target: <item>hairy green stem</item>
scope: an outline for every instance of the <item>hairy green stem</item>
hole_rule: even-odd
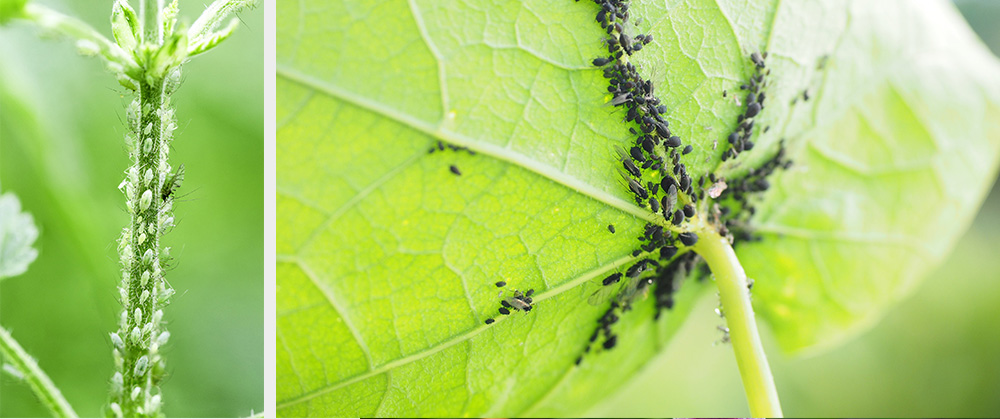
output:
[[[6,329],[0,327],[0,351],[8,361],[12,363],[21,374],[39,399],[56,417],[73,418],[77,417],[76,412],[47,375],[41,369],[36,362],[17,342]]]
[[[727,240],[719,235],[712,227],[708,226],[697,231],[700,240],[695,244],[694,249],[708,264],[715,278],[731,341],[752,416],[757,417],[782,417],[782,412],[774,382],[758,332],[747,286],[746,275],[733,249]]]
[[[123,274],[120,290],[123,307],[118,331],[112,335],[116,372],[112,379],[112,394],[111,413],[120,417],[161,417],[161,399],[159,386],[164,374],[164,362],[158,350],[169,339],[169,332],[164,331],[163,310],[173,292],[163,277],[161,258],[166,256],[166,250],[161,248],[160,240],[165,231],[173,225],[172,208],[173,197],[162,192],[170,188],[173,179],[167,159],[172,131],[175,127],[172,109],[169,105],[170,82],[156,80],[152,83],[140,82],[138,97],[127,110],[130,132],[127,139],[133,163],[123,184],[129,209],[132,215],[130,224],[123,232],[119,245]]]

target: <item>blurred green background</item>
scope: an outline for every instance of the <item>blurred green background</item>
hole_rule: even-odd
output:
[[[118,186],[129,163],[124,143],[124,107],[132,100],[97,59],[78,56],[72,42],[65,39],[41,39],[37,29],[19,20],[0,28],[0,191],[16,193],[41,229],[38,259],[23,276],[6,279],[0,286],[0,321],[36,359],[82,416],[101,414],[113,368],[108,333],[114,330],[120,306],[116,299],[119,276],[115,241],[128,218]],[[178,126],[170,159],[174,165],[185,163],[186,175],[175,210],[178,226],[164,238],[177,264],[166,276],[178,294],[164,313],[173,338],[164,350],[169,374],[163,388],[167,416],[194,417],[244,416],[263,410],[263,305],[263,10],[239,13],[243,23],[231,39],[183,68],[183,83],[173,100],[177,110]],[[0,417],[49,416],[25,385],[4,374],[0,381]],[[79,17],[108,37],[111,0],[79,2],[41,2],[61,12]],[[181,16],[193,21],[209,2],[181,1]]]
[[[996,183],[974,222],[945,263],[872,329],[842,346],[810,357],[793,357],[782,354],[765,325],[761,331],[786,417],[1000,417],[1000,330],[995,321],[1000,318],[1000,254],[994,241],[1000,236],[1000,183]],[[594,417],[652,417],[659,416],[722,417],[749,413],[731,346],[716,343],[722,335],[715,327],[724,324],[714,313],[718,297],[705,295],[671,345],[618,393],[588,413]],[[962,14],[995,55],[1000,55],[1000,0],[955,1]]]

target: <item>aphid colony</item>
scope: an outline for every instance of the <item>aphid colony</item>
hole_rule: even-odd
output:
[[[740,91],[748,91],[744,103],[744,112],[737,118],[738,128],[728,136],[727,141],[730,146],[722,155],[722,161],[737,157],[741,152],[753,149],[754,144],[750,139],[753,132],[755,118],[763,109],[766,96],[763,90],[767,84],[765,77],[770,74],[770,70],[765,67],[766,53],[753,52],[750,57],[754,65],[754,74],[747,83],[740,85]],[[734,100],[739,103],[739,94],[734,94]]]
[[[601,288],[592,294],[588,302],[595,305],[611,301],[610,306],[598,320],[598,324],[588,341],[584,354],[597,342],[606,350],[617,346],[617,335],[611,330],[621,314],[631,309],[633,302],[645,295],[652,287],[656,300],[656,318],[664,310],[674,307],[674,295],[682,282],[697,268],[706,268],[698,255],[685,248],[696,245],[699,237],[693,232],[685,231],[685,222],[695,217],[698,201],[704,199],[707,190],[710,198],[724,199],[728,196],[738,196],[744,208],[751,208],[744,198],[746,194],[764,190],[767,186],[766,176],[777,167],[786,167],[781,150],[775,160],[756,170],[751,170],[747,177],[733,180],[728,190],[725,182],[712,174],[693,180],[681,158],[693,151],[692,145],[684,145],[680,138],[672,134],[665,116],[667,109],[655,95],[652,82],[642,78],[628,57],[653,40],[652,35],[640,35],[630,38],[625,32],[629,14],[627,0],[594,0],[600,7],[596,20],[609,35],[605,40],[610,55],[594,59],[592,64],[603,69],[603,75],[609,81],[610,105],[625,109],[625,123],[634,122],[637,126],[628,129],[635,137],[634,144],[628,148],[615,147],[622,167],[619,171],[626,187],[637,204],[663,217],[664,223],[648,223],[639,239],[641,245],[632,254],[635,258],[647,253],[653,255],[639,260],[622,272],[611,273],[601,281]],[[754,53],[749,56],[754,65],[754,74],[740,90],[747,91],[744,112],[739,116],[737,129],[728,138],[730,146],[722,155],[723,160],[737,157],[742,151],[753,149],[752,137],[754,121],[764,107],[767,70],[764,61],[766,54]],[[725,235],[728,226],[717,205],[713,205],[715,221]],[[578,365],[583,359],[581,355],[576,360]],[[609,232],[615,233],[613,226],[609,226]],[[733,100],[742,106],[737,96]]]
[[[731,243],[738,241],[757,241],[761,237],[754,235],[749,225],[749,218],[753,216],[756,210],[750,197],[765,191],[770,188],[771,184],[767,178],[777,170],[790,168],[793,162],[787,158],[783,140],[776,154],[759,167],[755,168],[749,168],[745,176],[726,180],[727,186],[719,195],[717,201],[724,205],[715,205],[713,212],[716,224],[720,226],[720,234],[728,238]],[[738,211],[731,210],[734,204]]]
[[[668,110],[655,95],[653,83],[641,77],[637,69],[627,58],[654,39],[650,34],[631,37],[625,33],[629,16],[627,0],[594,0],[600,7],[596,20],[609,35],[605,40],[610,55],[593,60],[593,66],[602,67],[604,77],[609,80],[610,105],[625,109],[625,122],[637,124],[628,130],[636,138],[628,150],[617,146],[618,159],[622,166],[620,174],[628,191],[632,194],[636,203],[663,217],[663,223],[648,223],[639,239],[641,245],[632,253],[636,258],[645,253],[652,256],[640,259],[622,272],[614,273],[601,280],[601,286],[587,301],[594,306],[611,301],[609,309],[598,319],[598,325],[590,337],[585,353],[597,342],[606,350],[617,346],[617,336],[611,328],[619,319],[619,314],[630,310],[634,301],[646,295],[651,285],[656,284],[657,307],[669,309],[673,306],[673,294],[698,256],[692,252],[679,250],[678,246],[693,246],[699,240],[695,233],[682,231],[680,226],[696,215],[697,198],[693,181],[680,157],[692,152],[693,148],[671,133],[665,114]],[[614,234],[613,225],[608,230]],[[575,361],[582,362],[582,355]]]
[[[519,311],[530,312],[532,309],[534,289],[530,289],[523,293],[517,290],[513,290],[511,296],[501,299],[498,312],[503,315],[510,315],[512,311]],[[494,284],[499,288],[503,288],[507,285],[506,281],[499,281]],[[489,318],[485,320],[485,324],[489,325],[495,322],[495,318]],[[500,296],[502,297],[505,292],[501,291]]]

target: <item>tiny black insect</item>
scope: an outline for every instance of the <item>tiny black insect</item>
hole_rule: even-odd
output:
[[[693,147],[690,145],[686,145],[682,152],[683,155],[686,155],[692,152],[693,151]]]
[[[651,207],[651,211],[654,213],[658,213],[660,209],[660,206],[658,200],[654,197],[650,197],[649,199],[649,203]]]
[[[530,299],[532,295],[533,295],[535,290],[534,289],[530,289],[524,293],[524,295],[530,304]]]
[[[757,102],[752,102],[748,107],[748,108],[746,112],[746,117],[749,118],[756,116],[759,112],[761,108],[760,104]]]
[[[624,167],[632,176],[636,177],[640,177],[641,173],[639,169],[635,166],[631,159],[624,157],[622,161]]]
[[[494,284],[498,287],[504,287],[506,284],[506,282],[504,281],[499,281]]]
[[[617,283],[621,279],[622,275],[621,273],[615,273],[605,278],[602,282],[604,286],[613,285],[611,284]]]
[[[490,324],[494,323],[495,320],[493,318],[489,318],[485,320],[485,324],[489,325]]]
[[[613,348],[616,344],[617,339],[617,335],[611,335],[603,344],[604,349],[608,350]]]
[[[689,218],[694,216],[695,214],[695,210],[693,206],[691,205],[684,205],[683,210],[684,215]]]
[[[593,60],[593,62],[592,62],[594,66],[601,67],[608,64],[611,61],[607,58],[605,57],[601,57]]]
[[[180,187],[184,179],[185,168],[183,162],[178,168],[176,172],[173,174],[165,181],[161,190],[161,196],[164,201],[178,188]]]
[[[679,233],[678,237],[685,246],[692,246],[697,243],[698,237],[695,233],[691,232]]]
[[[613,224],[609,224],[608,226],[608,230],[613,234],[615,233],[615,228]]]
[[[504,315],[509,315],[510,313],[510,311],[506,308],[502,307],[500,308],[499,309],[499,313],[503,314]]]
[[[681,140],[679,137],[675,136],[671,136],[665,140],[665,144],[667,148],[668,147],[672,148],[677,147],[681,145]]]
[[[660,248],[660,258],[666,260],[671,258],[676,255],[678,249],[674,246],[665,246]]]
[[[450,171],[454,174],[457,175],[461,175],[461,173],[459,169],[455,165],[451,165],[450,167]]]
[[[751,59],[757,67],[762,68],[766,65],[765,64],[764,61],[759,52],[755,52],[751,54]]]
[[[676,226],[679,225],[684,222],[684,214],[682,210],[677,210],[673,215],[671,223]]]

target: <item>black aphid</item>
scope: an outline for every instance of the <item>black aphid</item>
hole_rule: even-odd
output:
[[[164,202],[176,189],[180,187],[184,179],[185,167],[183,163],[178,167],[176,172],[166,179],[161,190],[161,195]]]
[[[644,200],[648,198],[648,194],[646,190],[637,182],[635,180],[629,179],[629,186],[631,191],[642,199]]]
[[[747,109],[746,114],[745,114],[747,118],[750,118],[756,116],[759,112],[761,108],[760,104],[756,102],[751,102]]]
[[[616,344],[617,339],[617,335],[611,335],[608,339],[604,341],[603,345],[604,349],[608,350],[613,348]]]
[[[534,293],[535,290],[533,289],[529,289],[529,290],[525,292],[524,296],[529,300],[531,300],[530,299]],[[529,301],[528,301],[529,303],[531,302]]]
[[[677,210],[673,215],[671,223],[676,226],[680,225],[684,220],[684,214],[682,210]]]
[[[764,61],[759,52],[755,52],[751,54],[751,59],[757,67],[762,68],[766,65],[765,64]]]
[[[665,191],[671,186],[676,185],[676,181],[668,174],[664,174],[664,176],[662,180],[661,181],[660,185]]]
[[[606,65],[610,62],[610,59],[605,57],[601,57],[593,60],[593,65],[598,67],[602,67]]]
[[[506,284],[506,282],[504,281],[499,281],[495,283],[496,287],[504,287]]]
[[[692,152],[693,151],[693,147],[690,145],[686,145],[688,146],[685,146],[682,152],[683,155],[686,155]]]
[[[504,315],[509,315],[510,313],[510,312],[507,308],[503,307],[499,308],[499,313],[503,314]]]
[[[622,275],[621,273],[615,273],[605,278],[602,282],[604,286],[613,285],[611,284],[617,283],[621,279]]]
[[[660,206],[658,201],[655,196],[649,198],[649,203],[651,207],[651,211],[654,213],[658,213],[660,209]]]
[[[674,246],[665,246],[660,248],[660,259],[667,260],[675,256],[677,252],[677,248]]]
[[[494,323],[495,320],[493,318],[489,318],[485,320],[485,324],[489,325],[490,324]]]
[[[632,147],[630,150],[630,154],[633,159],[638,162],[645,162],[646,160],[645,156],[643,153],[642,149],[638,147]]]
[[[665,145],[668,147],[672,148],[677,147],[681,145],[681,140],[679,137],[675,136],[671,136],[665,140]]]
[[[695,214],[695,210],[693,206],[691,205],[684,205],[683,208],[683,212],[685,216],[689,218],[694,216]]]
[[[452,173],[456,175],[461,175],[461,173],[459,169],[455,165],[451,165],[450,168],[449,168]]]
[[[690,232],[678,233],[678,237],[685,246],[692,246],[697,243],[698,237],[696,233]]]
[[[609,224],[608,226],[608,230],[613,234],[616,232],[613,224]]]
[[[672,212],[675,205],[677,201],[677,189],[674,185],[670,185],[666,192],[662,206],[665,213]]]
[[[623,165],[626,170],[634,177],[640,177],[642,172],[636,167],[632,161],[626,157],[622,159]]]

